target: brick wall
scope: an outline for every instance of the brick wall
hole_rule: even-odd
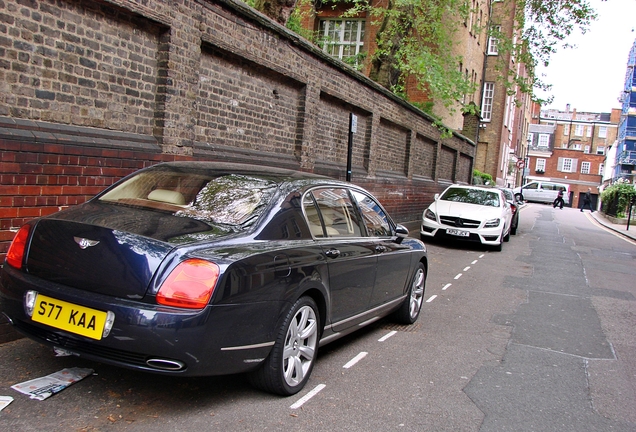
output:
[[[217,160],[255,163],[299,169],[345,179],[350,112],[358,117],[357,133],[353,137],[353,181],[374,192],[398,222],[416,220],[435,194],[452,181],[470,183],[475,145],[462,135],[442,139],[431,118],[296,35],[240,3],[229,0],[108,0],[93,2],[77,0],[0,0],[0,261],[4,257],[16,230],[28,220],[79,204],[131,171],[166,160]]]

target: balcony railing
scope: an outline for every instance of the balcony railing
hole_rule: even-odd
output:
[[[636,151],[624,151],[619,155],[618,159],[618,163],[621,165],[636,165]]]

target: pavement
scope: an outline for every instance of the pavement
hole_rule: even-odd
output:
[[[614,223],[605,217],[603,213],[598,211],[595,211],[590,214],[598,223],[626,237],[636,240],[636,221],[631,220],[629,228],[626,224],[620,224]]]

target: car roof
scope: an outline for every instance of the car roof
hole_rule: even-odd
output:
[[[333,180],[332,178],[312,173],[282,168],[261,165],[225,162],[205,161],[177,161],[173,162],[167,162],[156,164],[146,169],[161,169],[170,168],[179,170],[194,171],[205,171],[210,174],[221,174],[225,173],[242,174],[254,174],[280,178],[282,180],[316,179]]]
[[[498,188],[494,186],[484,185],[466,185],[454,184],[449,186],[444,190],[446,190],[452,188],[473,189],[483,190],[488,191],[494,191],[500,188]]]

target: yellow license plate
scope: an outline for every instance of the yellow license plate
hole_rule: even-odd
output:
[[[103,331],[107,316],[106,312],[92,309],[56,299],[38,293],[36,300],[32,320],[56,328],[98,340],[102,338]]]

